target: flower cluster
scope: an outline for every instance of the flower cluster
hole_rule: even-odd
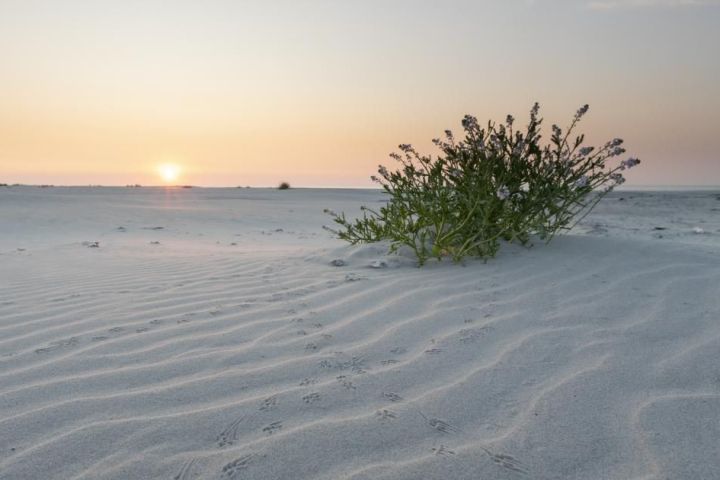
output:
[[[329,213],[341,228],[332,232],[352,244],[389,240],[392,252],[405,245],[415,252],[421,265],[429,258],[441,259],[448,256],[457,262],[467,256],[490,257],[496,254],[501,240],[528,244],[533,234],[549,242],[560,231],[569,229],[591,210],[604,195],[625,181],[621,171],[635,167],[641,160],[629,158],[614,166],[607,165],[610,160],[625,153],[622,139],[616,138],[597,148],[583,145],[584,135],[571,139],[572,132],[589,109],[587,104],[576,111],[570,126],[566,131],[553,124],[549,143],[543,145],[538,103],[531,110],[529,123],[524,131],[514,130],[515,118],[508,114],[503,125],[490,122],[483,128],[472,115],[466,115],[461,122],[465,135],[463,140],[457,140],[451,131],[445,130],[445,138],[432,140],[442,153],[436,157],[420,155],[410,144],[399,145],[402,154],[393,153],[390,157],[401,164],[394,172],[381,165],[374,179],[390,196],[388,203],[376,211],[363,206],[363,217],[350,221],[343,214]]]

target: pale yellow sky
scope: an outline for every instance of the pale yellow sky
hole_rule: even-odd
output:
[[[273,185],[284,179],[297,186],[370,186],[369,177],[399,143],[412,143],[431,153],[431,140],[448,127],[457,131],[464,113],[501,120],[508,112],[523,120],[534,100],[541,102],[548,123],[566,123],[579,105],[590,102],[591,110],[582,129],[595,144],[616,136],[625,137],[629,152],[642,158],[643,166],[630,173],[629,184],[720,184],[720,159],[716,145],[720,132],[720,6],[718,2],[636,1],[591,2],[563,0],[454,1],[229,1],[102,1],[0,0],[0,182],[71,184],[160,184],[159,164],[179,166],[178,183],[215,186]]]

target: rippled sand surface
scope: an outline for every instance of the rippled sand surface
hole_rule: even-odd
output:
[[[376,205],[384,199],[379,192],[343,190],[36,188],[0,188],[0,479],[287,479],[291,480],[384,479],[720,479],[720,192],[618,192],[609,197],[571,234],[529,249],[506,245],[495,260],[457,265],[447,262],[416,269],[410,257],[385,257],[383,245],[348,247],[322,230],[325,207],[355,213],[361,204]]]

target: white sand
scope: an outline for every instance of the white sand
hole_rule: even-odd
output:
[[[322,231],[324,207],[356,213],[360,204],[377,204],[383,196],[373,191],[222,189],[43,189],[29,187],[0,189],[0,479],[313,479],[720,479],[720,200],[717,193],[615,193],[571,235],[531,249],[504,246],[498,259],[459,266],[447,262],[416,269],[408,258],[387,258],[388,268],[367,267],[384,256],[382,246],[351,248]],[[329,266],[333,259],[344,259],[346,267]]]

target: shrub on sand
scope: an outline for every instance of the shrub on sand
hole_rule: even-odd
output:
[[[345,215],[326,210],[340,229],[326,228],[352,244],[389,240],[391,253],[404,245],[413,250],[421,266],[430,258],[450,257],[457,262],[468,256],[487,258],[496,255],[502,240],[528,245],[533,234],[548,242],[559,232],[569,229],[590,212],[601,198],[624,180],[621,171],[635,166],[641,162],[632,157],[610,166],[611,161],[624,153],[623,140],[614,139],[597,148],[583,145],[584,135],[570,137],[588,109],[587,104],[578,110],[566,132],[554,124],[549,144],[542,144],[541,123],[537,102],[531,110],[529,123],[524,130],[515,129],[515,119],[509,114],[504,123],[488,122],[486,127],[481,127],[476,118],[468,115],[462,121],[465,138],[457,140],[451,131],[445,130],[444,139],[432,140],[442,153],[436,157],[420,155],[411,145],[400,145],[401,154],[390,154],[401,166],[394,172],[381,165],[378,170],[379,176],[370,177],[390,195],[389,202],[378,210],[362,207],[363,217],[350,221]]]
[[[290,184],[286,182],[281,182],[278,187],[279,190],[285,190],[290,189]]]

